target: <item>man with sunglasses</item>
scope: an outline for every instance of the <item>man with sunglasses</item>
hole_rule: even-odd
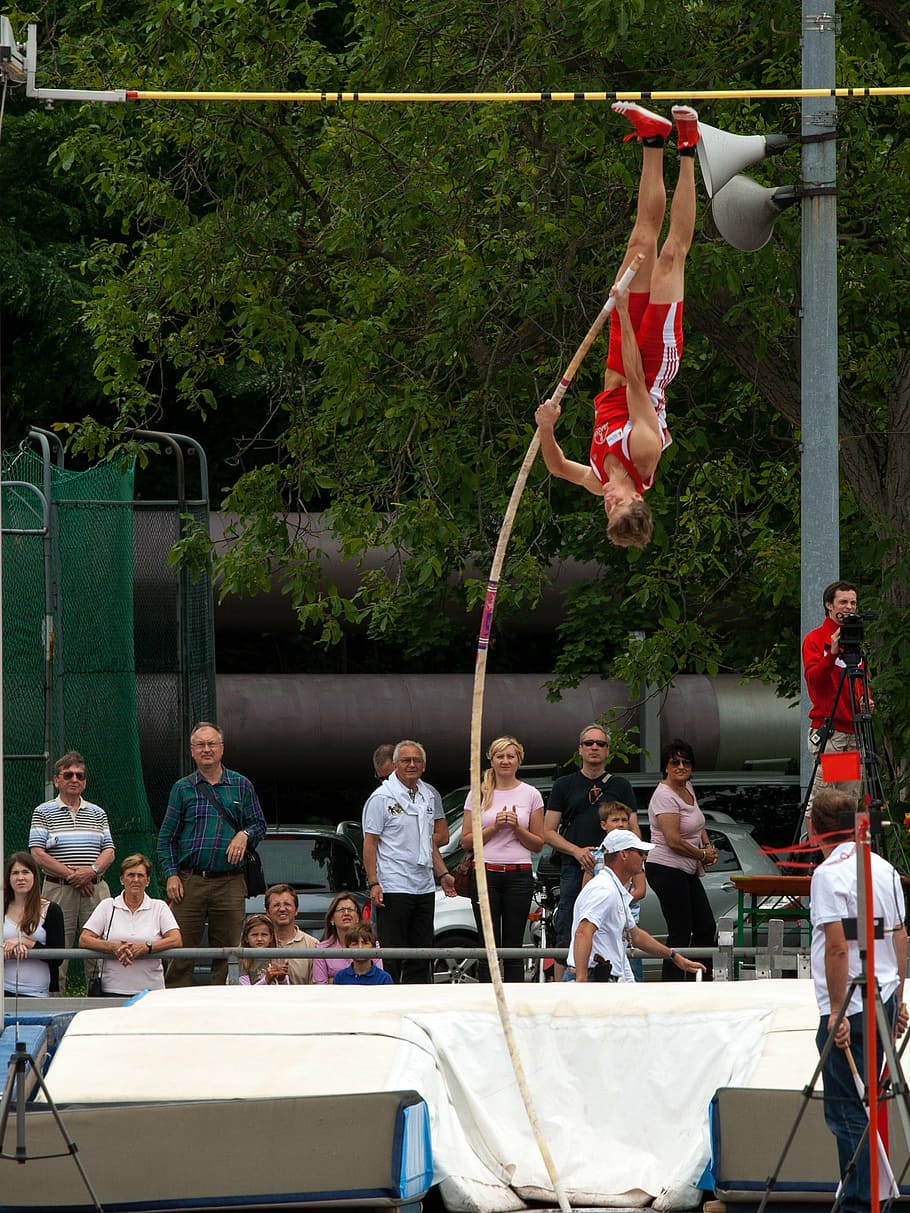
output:
[[[64,917],[65,946],[73,946],[78,935],[100,901],[110,896],[110,889],[103,876],[115,859],[115,849],[106,813],[102,808],[84,799],[87,774],[85,759],[76,750],[65,753],[55,764],[53,781],[58,793],[57,797],[36,807],[33,813],[29,836],[29,848],[44,877],[43,895],[60,906]],[[63,961],[59,973],[59,993],[64,995],[68,962]],[[99,961],[85,961],[86,982],[95,976]]]
[[[609,733],[598,724],[590,724],[581,729],[578,751],[581,758],[581,769],[556,780],[551,791],[544,820],[544,840],[560,858],[560,896],[556,919],[556,947],[569,947],[575,903],[581,889],[584,872],[594,870],[594,851],[603,841],[598,808],[603,800],[615,800],[627,805],[631,809],[630,827],[636,834],[640,833],[636,816],[637,804],[631,784],[622,776],[607,773],[606,766],[609,755]],[[562,980],[564,965],[556,964],[554,970],[556,980]]]

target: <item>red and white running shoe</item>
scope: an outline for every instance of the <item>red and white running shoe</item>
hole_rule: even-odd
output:
[[[669,120],[648,110],[635,102],[627,101],[615,101],[611,107],[613,111],[626,117],[634,128],[639,139],[650,137],[661,137],[665,138],[671,133],[672,125]]]
[[[699,141],[698,114],[694,109],[688,106],[674,106],[671,110],[677,133],[676,143],[679,150],[695,147]]]

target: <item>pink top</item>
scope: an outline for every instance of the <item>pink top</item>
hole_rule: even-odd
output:
[[[648,853],[647,861],[684,871],[689,874],[704,875],[704,870],[700,862],[694,858],[681,855],[667,844],[660,826],[660,816],[665,813],[679,814],[680,834],[683,840],[698,848],[702,846],[701,836],[706,822],[696,800],[691,806],[664,783],[660,783],[653,794],[648,809],[651,837],[654,849]],[[687,791],[694,797],[694,791],[691,782],[686,782]]]
[[[521,781],[515,788],[505,790],[495,789],[491,806],[482,812],[482,824],[485,829],[494,822],[497,815],[503,808],[516,809],[519,825],[528,829],[532,812],[543,807],[543,799],[538,789]],[[516,837],[512,827],[502,826],[484,844],[485,863],[506,864],[529,864],[533,853]],[[471,812],[470,796],[465,805],[465,812]]]
[[[250,974],[246,973],[239,974],[238,984],[247,986],[256,985],[269,985],[264,971],[257,981],[253,981]],[[290,985],[289,977],[286,973],[283,978],[277,982],[271,983],[277,985]]]

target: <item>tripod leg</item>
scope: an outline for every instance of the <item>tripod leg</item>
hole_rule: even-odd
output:
[[[809,1083],[803,1090],[803,1100],[783,1146],[779,1158],[771,1175],[766,1182],[766,1187],[756,1213],[764,1213],[783,1166],[786,1160],[804,1115],[814,1094],[815,1087],[834,1046],[834,1039],[837,1028],[842,1021],[857,983],[855,980],[849,987],[844,1000],[839,1010],[837,1019],[833,1028],[828,1034],[823,1046],[819,1050],[819,1059]],[[831,1213],[836,1213],[842,1198],[843,1184],[839,1190]]]
[[[26,1146],[26,1104],[25,1079],[29,1065],[58,1128],[69,1153],[75,1163],[87,1192],[97,1213],[103,1213],[103,1209],[78,1155],[78,1147],[67,1131],[35,1059],[25,1049],[24,1045],[18,1043],[15,1054],[10,1058],[8,1075],[3,1094],[0,1110],[0,1147],[4,1140],[6,1127],[15,1089],[17,1132],[16,1161],[24,1164],[29,1161]]]

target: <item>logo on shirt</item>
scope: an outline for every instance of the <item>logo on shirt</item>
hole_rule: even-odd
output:
[[[391,815],[401,815],[404,813],[404,809],[400,806],[396,804],[390,804],[387,808],[387,813]]]

